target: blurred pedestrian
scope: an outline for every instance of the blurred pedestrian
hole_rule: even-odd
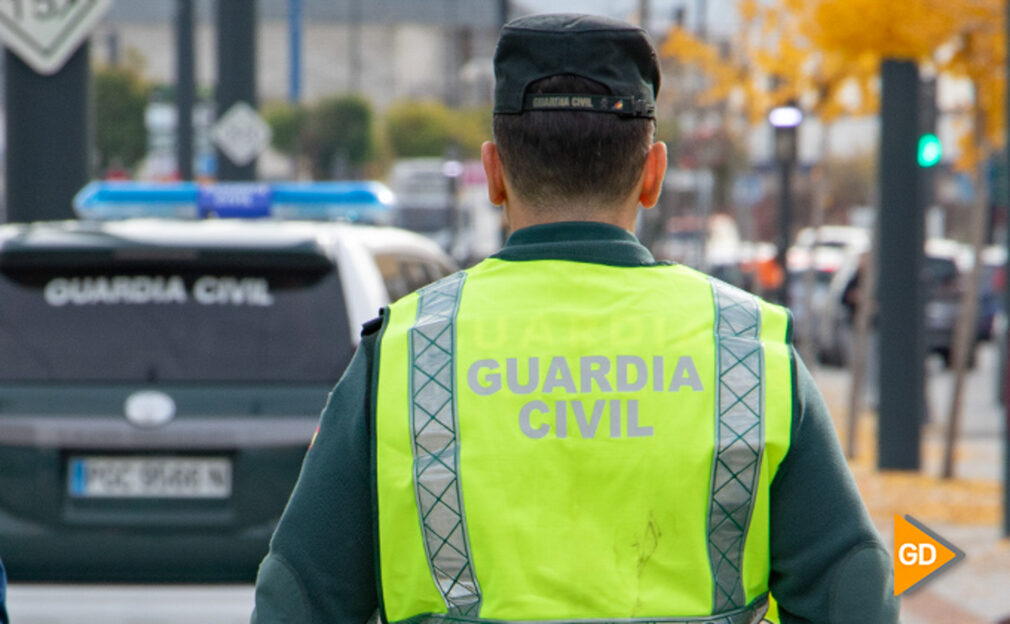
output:
[[[632,234],[639,209],[656,205],[667,165],[666,145],[653,141],[660,74],[655,51],[644,30],[607,18],[583,15],[533,15],[505,25],[495,55],[494,141],[481,148],[491,201],[504,207],[512,234],[500,253],[393,303],[365,327],[354,361],[329,397],[319,431],[257,579],[255,622],[363,623],[376,614],[385,622],[622,622],[752,624],[766,618],[780,623],[896,623],[890,559],[855,489],[821,396],[790,343],[791,323],[786,310],[683,266],[657,262]]]

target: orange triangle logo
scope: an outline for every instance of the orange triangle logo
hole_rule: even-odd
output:
[[[915,587],[939,571],[964,557],[963,552],[910,516],[902,517],[895,515],[894,533],[895,541],[893,558],[894,562],[895,581],[894,594],[899,595]]]

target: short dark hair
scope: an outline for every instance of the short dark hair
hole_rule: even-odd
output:
[[[576,216],[581,205],[588,209],[625,199],[640,178],[655,128],[653,120],[595,112],[553,111],[527,111],[521,114],[499,114],[494,116],[493,132],[503,167],[515,193],[527,204],[550,206],[570,205]],[[583,94],[605,95],[609,93],[604,84],[567,73],[532,82],[525,93]]]

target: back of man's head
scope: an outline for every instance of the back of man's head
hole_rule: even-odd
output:
[[[519,200],[528,206],[565,210],[569,216],[578,217],[580,211],[592,212],[626,199],[639,181],[655,128],[655,99],[661,81],[655,51],[645,32],[624,22],[596,16],[576,15],[537,15],[515,20],[504,27],[495,55],[496,90],[495,94],[494,137],[506,176]]]

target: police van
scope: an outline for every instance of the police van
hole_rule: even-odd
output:
[[[251,581],[296,479],[326,397],[351,358],[362,325],[389,301],[455,270],[452,260],[427,238],[382,225],[391,204],[388,189],[374,184],[290,185],[152,186],[123,183],[89,185],[75,200],[81,220],[0,225],[0,521],[0,552],[12,581]]]

